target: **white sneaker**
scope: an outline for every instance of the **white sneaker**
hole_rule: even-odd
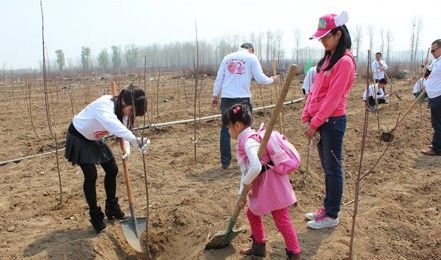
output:
[[[314,212],[311,212],[307,213],[304,215],[307,220],[313,220],[325,214],[325,208],[323,207]]]
[[[339,223],[339,218],[334,218],[336,219],[326,216],[322,216],[307,222],[307,226],[312,229],[318,229],[334,227],[338,225]]]

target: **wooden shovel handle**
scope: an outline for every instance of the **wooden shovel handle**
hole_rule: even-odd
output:
[[[286,97],[289,90],[290,85],[296,74],[297,69],[297,65],[293,64],[291,64],[289,70],[284,80],[284,84],[278,97],[278,99],[275,107],[272,114],[271,119],[269,123],[266,127],[266,130],[262,141],[259,147],[258,154],[258,155],[260,159],[266,146],[275,124],[279,118],[279,115]]]
[[[427,90],[423,89],[420,94],[413,102],[409,108],[408,108],[404,114],[399,120],[396,124],[392,131],[396,129],[403,120],[415,105],[426,92],[426,91]]]
[[[278,119],[279,113],[282,107],[290,86],[290,85],[296,74],[297,66],[294,64],[292,64],[289,69],[284,81],[284,84],[280,93],[275,107],[272,113],[271,119],[268,125],[267,125],[263,139],[259,146],[258,155],[260,159],[262,155],[268,142],[273,129]],[[236,204],[235,209],[231,217],[228,225],[227,232],[231,232],[237,219],[239,214],[242,209],[242,205],[245,200],[247,195],[249,191],[244,189],[239,196]]]
[[[132,216],[133,218],[135,215],[133,204],[133,199],[131,189],[131,184],[129,176],[128,163],[127,159],[123,159],[123,164],[124,176],[128,197],[129,205]],[[124,142],[122,138],[119,138],[119,143],[122,154],[125,154],[126,151]],[[111,88],[112,96],[116,96],[116,85],[115,81],[111,81]]]

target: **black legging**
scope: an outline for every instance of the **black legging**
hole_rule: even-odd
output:
[[[96,189],[97,169],[95,165],[87,163],[85,164],[79,164],[83,172],[84,176],[83,190],[90,210],[96,209],[98,207],[97,203],[96,194]],[[105,172],[104,183],[106,194],[107,200],[113,200],[116,195],[116,178],[118,171],[118,169],[114,158],[111,160],[100,164]]]

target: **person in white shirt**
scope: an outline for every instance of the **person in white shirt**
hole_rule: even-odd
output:
[[[441,54],[441,39],[437,39],[432,43],[431,48],[431,52],[434,59],[428,69],[431,71],[430,75],[426,82],[426,90],[429,100],[429,104],[431,112],[431,122],[434,132],[431,145],[427,148],[422,150],[421,153],[425,155],[441,155],[441,64],[440,60]],[[426,60],[426,66],[429,62]]]
[[[232,105],[247,102],[252,108],[251,101],[251,97],[250,84],[253,77],[259,84],[264,84],[266,85],[278,82],[279,76],[268,77],[263,73],[262,68],[254,52],[254,46],[250,43],[245,43],[240,46],[241,50],[227,55],[223,58],[214,83],[212,104],[213,108],[219,108],[219,98],[220,100],[220,108],[222,116]],[[227,126],[222,125],[220,133],[221,168],[226,169],[229,167],[231,160],[231,156],[230,137]]]
[[[372,84],[369,86],[367,90],[365,89],[363,93],[362,97],[364,101],[368,100],[368,104],[371,109],[376,108],[377,103],[378,104],[383,104],[387,103],[388,94],[387,96],[384,91],[384,90],[386,83],[387,85],[387,80],[383,78],[378,83]]]
[[[431,71],[427,69],[425,72],[423,77],[419,79],[418,80],[414,85],[413,90],[413,94],[415,97],[416,98],[420,95],[421,91],[425,89],[426,87],[426,82],[431,72]],[[426,92],[421,98],[420,101],[421,103],[426,101],[428,97]]]
[[[303,94],[307,97],[310,92],[311,92],[313,85],[313,80],[316,73],[316,66],[312,66],[314,67],[309,68],[305,76],[303,83],[302,90]]]
[[[381,52],[377,52],[375,56],[376,58],[376,60],[372,62],[371,66],[375,82],[376,83],[378,83],[381,79],[385,78],[385,72],[388,68],[388,67],[384,60],[380,59],[382,58],[382,56]]]
[[[125,215],[120,208],[116,194],[116,178],[118,171],[114,156],[109,148],[102,139],[109,134],[112,134],[119,138],[124,139],[126,153],[122,155],[122,159],[128,159],[130,152],[130,144],[138,148],[139,151],[145,153],[148,149],[150,141],[146,138],[136,138],[130,130],[132,128],[135,116],[140,116],[144,115],[147,109],[147,102],[145,94],[143,90],[131,85],[121,91],[118,96],[105,95],[97,99],[85,107],[81,112],[74,116],[66,134],[65,155],[66,159],[74,165],[79,165],[84,175],[83,189],[89,208],[90,221],[94,229],[98,233],[105,229],[104,215],[97,203],[96,190],[97,169],[95,165],[100,164],[105,171],[104,184],[107,199],[106,200],[105,214],[109,220],[116,219],[123,219]]]

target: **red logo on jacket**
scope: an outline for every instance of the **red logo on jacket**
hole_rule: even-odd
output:
[[[93,135],[96,140],[98,140],[106,136],[107,134],[108,136],[108,131],[98,131],[93,134]]]
[[[237,74],[241,75],[244,74],[245,69],[244,67],[245,61],[240,59],[233,59],[229,61],[228,60],[227,69],[228,71],[233,74]]]

